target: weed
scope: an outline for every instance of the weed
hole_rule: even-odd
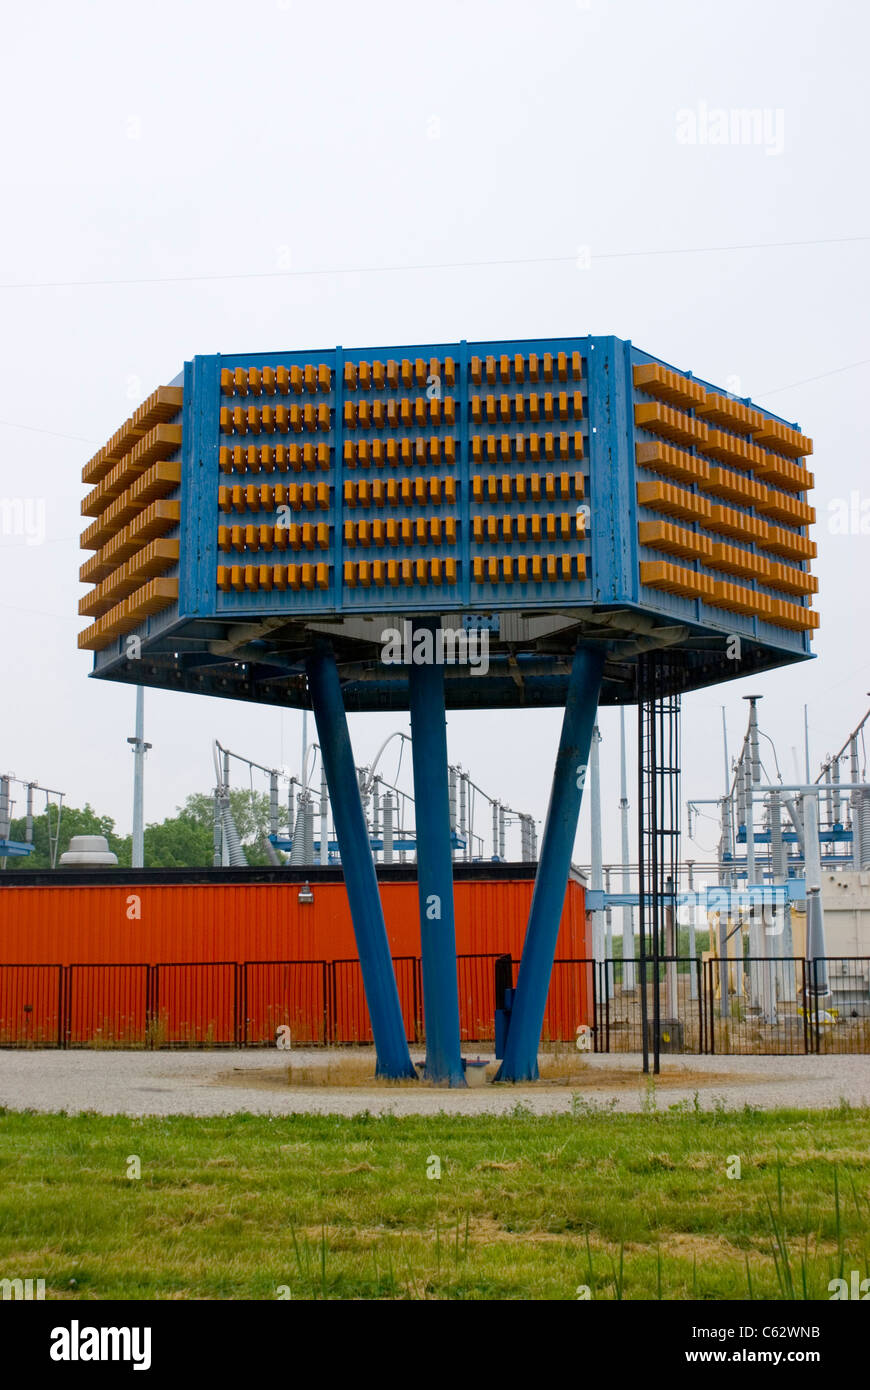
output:
[[[638,1115],[606,1112],[579,1100],[568,1114],[536,1116],[523,1104],[508,1115],[346,1116],[320,1114],[141,1117],[45,1114],[0,1110],[0,1277],[45,1277],[47,1297],[102,1299],[272,1299],[277,1284],[292,1283],[294,1299],[565,1299],[583,1278],[597,1298],[823,1299],[831,1275],[869,1266],[870,1216],[864,1161],[869,1110],[698,1112],[691,1108]],[[731,1152],[745,1155],[741,1182],[722,1182],[722,1158]],[[442,1180],[426,1181],[425,1155],[442,1155]],[[128,1154],[142,1155],[141,1181],[124,1180]]]

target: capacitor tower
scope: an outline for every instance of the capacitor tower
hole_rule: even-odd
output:
[[[563,721],[501,1080],[536,1079],[539,1041],[597,709],[602,704],[638,704],[805,659],[818,618],[813,609],[811,476],[803,462],[813,447],[797,426],[612,336],[196,356],[169,385],[157,389],[86,465],[82,581],[92,587],[79,606],[89,623],[78,645],[94,652],[94,676],[146,686],[312,710],[322,751],[381,1075],[416,1076],[407,1043],[347,726],[347,712],[411,711],[428,1080],[463,1086],[458,1014],[446,732],[447,711],[560,707]],[[486,633],[487,670],[467,661],[469,639]],[[665,654],[650,686],[650,654]]]

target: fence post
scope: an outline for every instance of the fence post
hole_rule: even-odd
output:
[[[591,966],[592,992],[593,1026],[593,1049],[596,1053],[602,1050],[599,1046],[599,1025],[598,1004],[597,973],[598,963],[594,959],[586,964]]]
[[[159,1037],[160,999],[160,965],[153,965],[152,988],[152,1005],[153,1015],[155,1022],[155,1032]]]
[[[64,1020],[64,1046],[67,1050],[70,1046],[71,1030],[71,1018],[72,974],[73,966],[68,964],[65,968],[65,982],[63,1008]]]
[[[698,997],[699,1019],[703,1020],[700,1037],[700,1045],[704,1056],[708,1051],[708,1044],[709,1026],[707,992],[706,985],[707,973],[705,964],[699,959],[697,963],[699,968],[697,977],[698,983]]]
[[[698,958],[697,986],[699,1017],[703,1017],[703,1029],[702,1042],[704,1055],[708,1048],[709,1018],[708,1018],[705,985],[706,972],[703,962]]]
[[[708,981],[709,975],[708,968],[709,962],[702,963],[701,980],[701,1007],[704,1014],[705,1024],[704,1047],[705,1053],[710,1052],[710,1047],[712,1023],[712,1016],[710,1006],[710,996],[708,992]]]

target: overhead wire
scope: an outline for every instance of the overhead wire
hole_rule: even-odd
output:
[[[802,386],[866,365],[870,364],[870,358],[849,363],[806,378],[801,379],[773,389],[758,391],[757,398],[766,397]]]
[[[772,750],[779,782],[782,783],[783,779],[778,760],[776,749],[772,739],[759,728],[758,732],[761,737],[765,738],[770,745]]]
[[[149,276],[109,279],[8,282],[0,283],[0,290],[80,288],[167,284],[204,283],[247,280],[311,278],[336,275],[401,273],[453,269],[476,269],[533,265],[576,263],[579,256],[575,253],[567,255],[479,259],[473,260],[331,267],[314,269],[171,276]],[[603,261],[665,256],[720,254],[746,251],[800,248],[870,242],[870,235],[860,234],[855,236],[820,238],[773,242],[740,243],[708,246],[634,249],[615,252],[602,252],[591,256],[592,261]]]

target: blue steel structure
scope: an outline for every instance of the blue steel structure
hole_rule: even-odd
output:
[[[500,1074],[513,1081],[534,1080],[538,1077],[537,1055],[571,858],[576,834],[603,669],[605,651],[591,646],[578,645],[573,661],[564,718],[526,936]]]
[[[79,607],[91,621],[78,644],[94,652],[95,677],[315,711],[382,1073],[410,1075],[372,862],[346,728],[346,711],[412,709],[428,1077],[461,1085],[445,739],[446,710],[559,706],[567,710],[502,1077],[532,1077],[582,789],[577,783],[598,703],[638,703],[638,661],[647,653],[666,650],[675,693],[807,658],[817,617],[812,608],[810,474],[802,462],[813,446],[796,427],[612,336],[196,356],[170,385],[156,390],[86,466],[83,582],[94,585]],[[444,665],[386,664],[386,635],[408,621],[417,632],[447,631],[461,654]],[[483,628],[489,640],[486,674],[462,658],[461,638]]]
[[[328,785],[333,792],[333,811],[359,953],[361,970],[371,1017],[377,1055],[378,1073],[390,1077],[417,1076],[408,1049],[388,940],[342,698],[340,682],[332,650],[325,644],[316,646],[306,664],[310,692]]]
[[[793,877],[783,881],[757,883],[750,886],[708,885],[700,891],[678,892],[662,894],[668,905],[678,909],[685,907],[698,907],[704,911],[731,910],[749,905],[761,906],[773,902],[804,902],[806,898],[806,882],[804,878]],[[587,889],[585,895],[586,911],[603,911],[608,908],[639,905],[639,892],[615,892]],[[651,902],[651,895],[647,895],[647,902]]]
[[[409,669],[409,694],[418,850],[417,857],[424,1009],[427,1026],[427,1077],[458,1087],[465,1084],[461,1057],[454,912],[446,728],[444,665],[414,664]],[[425,625],[434,635],[437,625],[431,621]]]

